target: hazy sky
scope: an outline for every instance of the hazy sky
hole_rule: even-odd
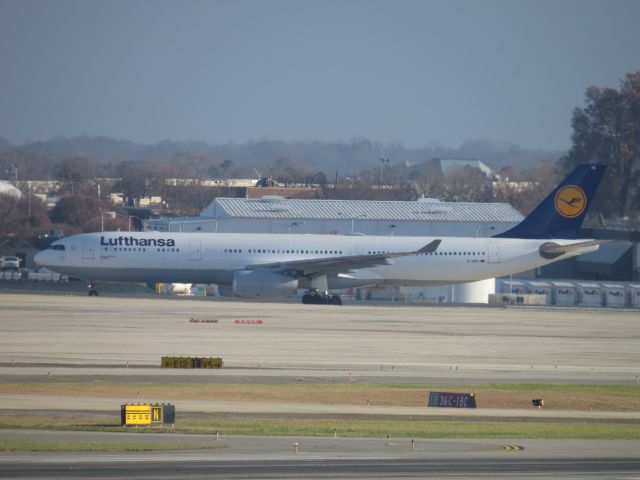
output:
[[[41,140],[56,135],[105,135],[151,143],[167,138],[221,143],[263,139],[286,140],[347,140],[356,137],[417,147],[436,142],[455,147],[466,140],[483,138],[537,148],[560,149],[569,147],[571,111],[582,104],[588,85],[617,87],[625,73],[640,70],[640,1],[536,0],[381,1],[371,0],[215,1],[0,0],[0,135],[14,142]]]

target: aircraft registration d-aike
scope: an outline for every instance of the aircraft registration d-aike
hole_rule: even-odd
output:
[[[58,240],[36,255],[35,262],[59,273],[85,280],[91,284],[96,281],[157,283],[161,282],[218,284],[222,294],[248,298],[278,297],[294,294],[300,288],[322,291],[376,285],[429,286],[469,282],[517,273],[597,250],[603,241],[577,238],[579,230],[604,173],[603,165],[580,165],[520,223],[506,232],[489,238],[450,237],[349,236],[345,235],[311,234],[100,232],[76,235]],[[328,295],[330,303],[340,303],[340,296]],[[89,295],[98,295],[93,288]]]

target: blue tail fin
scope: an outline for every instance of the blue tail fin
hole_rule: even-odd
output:
[[[494,237],[533,239],[558,238],[571,239],[577,238],[580,227],[591,204],[604,173],[606,167],[602,165],[579,165],[566,177],[556,189],[552,192],[521,222],[509,230]]]

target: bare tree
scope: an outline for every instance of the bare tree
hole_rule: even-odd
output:
[[[476,168],[470,166],[466,166],[454,172],[446,178],[445,183],[446,192],[444,199],[448,201],[463,202],[488,202],[492,200],[492,193],[491,182],[483,172]]]
[[[608,168],[594,206],[595,210],[606,215],[616,215],[621,218],[627,217],[635,195],[640,195],[640,190],[636,187],[640,181],[640,71],[626,75],[619,90],[611,88],[589,87],[586,92],[586,107],[574,109],[572,121],[573,134],[572,139],[573,144],[569,153],[563,160],[564,167],[568,170],[582,163],[606,163]]]

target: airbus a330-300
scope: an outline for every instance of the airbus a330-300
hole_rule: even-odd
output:
[[[602,178],[605,167],[600,165],[580,165],[571,173],[520,223],[508,231],[489,238],[459,237],[443,237],[359,236],[316,234],[101,232],[76,235],[57,240],[34,257],[38,264],[60,273],[88,281],[135,282],[207,283],[218,284],[222,293],[247,298],[284,296],[294,294],[300,288],[327,290],[379,285],[427,286],[470,282],[517,273],[597,250],[602,241],[577,238],[580,227]]]

